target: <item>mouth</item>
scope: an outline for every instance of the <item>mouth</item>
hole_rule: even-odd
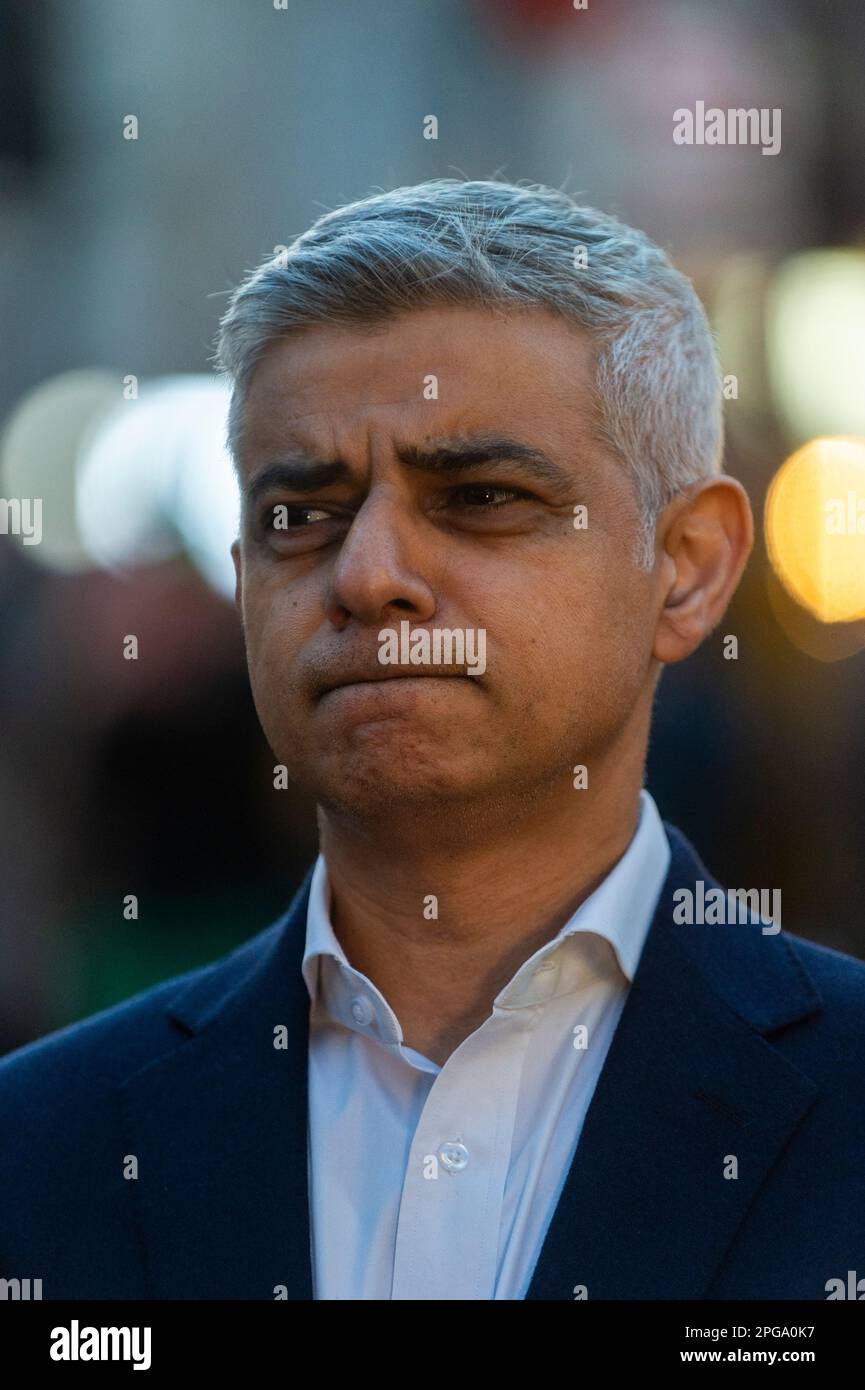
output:
[[[416,687],[422,682],[458,681],[476,683],[475,678],[463,672],[432,672],[428,670],[421,672],[405,672],[395,667],[382,674],[371,675],[365,674],[327,682],[320,690],[319,699],[340,691],[376,687],[391,687],[395,693],[399,688]]]

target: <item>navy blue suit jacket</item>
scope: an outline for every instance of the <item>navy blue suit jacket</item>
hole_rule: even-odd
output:
[[[825,1299],[827,1280],[865,1274],[865,965],[785,933],[765,935],[759,925],[685,926],[672,922],[673,892],[701,880],[716,887],[683,835],[667,824],[673,859],[637,971],[528,1291],[529,1299],[572,1300],[576,1285],[585,1285],[590,1299]],[[307,1166],[307,1056],[309,1000],[301,972],[309,875],[285,915],[232,954],[12,1053],[0,1063],[0,1277],[42,1279],[44,1299],[271,1299],[282,1285],[292,1300],[311,1299]],[[723,1177],[728,1155],[738,1160],[738,1178]],[[287,1028],[287,1047],[274,1048],[276,1026]],[[137,1159],[138,1177],[124,1177],[130,1155]]]

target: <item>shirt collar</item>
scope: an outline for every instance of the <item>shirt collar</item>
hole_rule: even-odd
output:
[[[614,949],[619,967],[630,983],[634,979],[658,898],[669,868],[671,851],[658,809],[651,795],[644,788],[640,795],[640,814],[637,830],[624,854],[597,888],[580,906],[561,930],[557,939],[582,931],[595,933],[607,939]]]
[[[656,804],[647,790],[641,791],[638,827],[623,855],[591,895],[576,910],[553,939],[543,945],[519,969],[494,1002],[502,1008],[526,1007],[576,987],[589,968],[601,973],[609,969],[610,947],[614,965],[628,983],[634,978],[671,857],[670,848]],[[319,854],[311,880],[302,971],[314,1008],[346,1026],[388,1044],[401,1045],[403,1036],[397,1018],[376,986],[350,964],[330,924],[330,897],[325,860]],[[560,949],[567,938],[579,938],[581,949],[575,956]]]

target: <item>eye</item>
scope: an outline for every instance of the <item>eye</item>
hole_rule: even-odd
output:
[[[305,528],[319,522],[331,519],[332,514],[325,509],[297,504],[271,504],[263,509],[260,519],[263,527],[284,533]]]
[[[506,505],[509,501],[525,499],[530,495],[518,489],[508,488],[496,485],[479,483],[464,485],[453,490],[451,497],[460,505],[481,510],[491,510]]]
[[[332,546],[343,537],[350,522],[350,517],[343,514],[339,509],[295,502],[269,503],[263,505],[255,514],[253,533],[258,544],[274,555],[285,557],[296,556]]]

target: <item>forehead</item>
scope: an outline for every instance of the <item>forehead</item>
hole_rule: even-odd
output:
[[[573,442],[575,429],[587,435],[594,421],[593,379],[595,346],[590,336],[546,309],[503,313],[466,307],[437,307],[413,311],[377,325],[318,325],[292,331],[269,346],[253,373],[245,403],[242,454],[247,457],[284,446],[288,439],[300,444],[349,444],[353,436],[375,431],[412,435],[430,429],[507,429],[541,435],[554,447],[557,437]]]

